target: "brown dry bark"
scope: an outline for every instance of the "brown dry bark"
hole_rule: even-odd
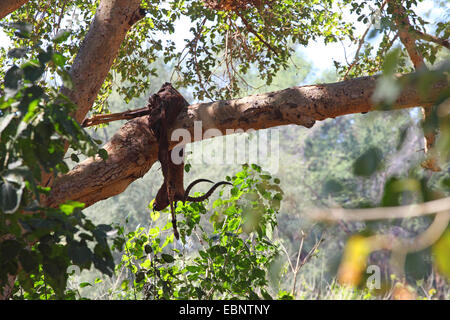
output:
[[[12,12],[16,10],[22,6],[30,0],[3,0],[1,1],[0,2],[0,19],[4,18],[6,16]]]
[[[389,6],[392,10],[394,14],[394,20],[397,27],[399,37],[402,43],[407,51],[410,58],[416,70],[421,67],[425,67],[424,60],[422,56],[418,50],[416,46],[414,33],[409,31],[412,29],[408,16],[405,11],[405,9],[402,5],[400,0],[389,0]]]
[[[72,90],[65,89],[64,92],[77,106],[75,118],[80,124],[91,108],[106,77],[110,70],[114,60],[118,53],[120,47],[124,41],[127,33],[131,28],[133,24],[144,16],[139,10],[140,0],[103,0],[100,3],[88,32],[71,67],[70,74],[72,78],[73,86]]]
[[[336,83],[295,87],[279,91],[249,96],[244,98],[191,105],[181,113],[172,129],[184,128],[194,137],[194,121],[202,121],[202,134],[209,129],[218,129],[225,135],[227,129],[255,130],[290,124],[312,127],[315,121],[338,117],[342,115],[377,110],[371,98],[376,86],[377,77],[363,77]],[[151,134],[148,128],[148,117],[144,116],[127,122],[104,147],[110,157],[105,161],[98,158],[85,160],[64,176],[56,180],[46,205],[55,206],[69,199],[84,202],[87,207],[99,201],[123,192],[130,183],[144,175],[157,160],[158,147],[156,140]],[[393,108],[408,108],[418,106],[431,106],[436,97],[448,86],[448,80],[443,81],[435,84],[427,97],[420,96],[414,86],[410,85],[405,87],[395,103]],[[406,79],[415,75],[405,75]],[[178,142],[171,142],[173,147]]]

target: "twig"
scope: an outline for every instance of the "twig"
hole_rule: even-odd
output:
[[[297,276],[299,269],[300,271],[299,265],[301,253],[303,249],[304,239],[305,239],[305,235],[303,231],[301,231],[302,236],[301,239],[297,255],[296,266],[294,271],[293,269],[294,274],[293,285],[291,293],[292,296],[294,293],[296,288]]]
[[[262,42],[277,56],[279,55],[277,51],[268,43],[258,34],[248,22],[239,12],[235,12],[241,19],[245,26],[246,26],[247,30],[254,34],[258,39]]]
[[[66,3],[67,5],[67,0],[65,0],[63,3],[59,17],[57,25],[55,29],[55,32],[56,34],[60,27],[60,25],[64,14]]]
[[[368,245],[371,251],[376,251],[384,249],[392,251],[390,260],[390,264],[394,269],[394,271],[401,279],[404,275],[404,266],[406,261],[406,257],[408,253],[421,251],[430,246],[437,241],[446,230],[450,220],[450,210],[444,210],[444,211],[437,213],[431,225],[423,232],[417,236],[411,239],[403,239],[389,235],[376,235],[366,239]]]
[[[201,35],[201,29],[200,31],[195,37],[195,38],[190,41],[183,49],[180,54],[180,58],[175,66],[170,78],[172,80],[175,70],[180,67],[181,64],[186,57],[188,55],[189,51],[183,56],[184,51],[189,47],[191,47],[194,43],[196,44],[199,39]],[[204,18],[204,19],[202,22],[202,27],[203,27],[207,19],[208,18]]]
[[[347,71],[344,76],[344,80],[346,80],[348,75],[350,71],[356,64],[359,60],[358,56],[364,42],[365,42],[365,38],[367,34],[371,27],[372,27],[373,23],[371,22],[368,27],[365,31],[363,35],[361,37],[359,41],[358,47],[354,57],[354,59],[350,66],[348,67]],[[387,1],[385,0],[382,4],[379,9],[380,11],[383,10],[384,6],[386,5]]]
[[[193,55],[196,72],[199,82],[200,85],[207,97],[212,101],[214,100],[207,90],[206,89],[203,82],[200,71],[199,72],[199,67],[197,59],[197,45],[204,26],[206,22],[206,17],[205,17],[201,24],[198,35],[197,36],[194,41],[193,46]]]
[[[90,118],[86,118],[82,123],[82,127],[87,127],[119,120],[127,120],[150,114],[149,108],[145,107],[143,108],[116,113],[96,115]]]
[[[310,217],[315,220],[328,221],[335,221],[341,219],[345,221],[363,221],[383,219],[393,219],[413,217],[433,214],[444,211],[450,210],[450,197],[439,199],[419,204],[415,204],[402,206],[364,209],[344,209],[340,208],[330,209],[315,210],[309,213]]]

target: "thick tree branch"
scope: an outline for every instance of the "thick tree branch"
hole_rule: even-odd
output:
[[[64,93],[78,106],[75,117],[80,124],[88,112],[91,108],[106,77],[109,72],[127,33],[134,23],[144,16],[144,12],[139,9],[140,0],[102,0],[100,3],[90,27],[70,70],[73,84],[73,90],[64,89]]]
[[[181,113],[172,129],[183,128],[189,131],[194,138],[194,121],[202,121],[202,133],[209,129],[219,129],[224,135],[230,133],[227,129],[255,130],[290,124],[296,124],[311,128],[316,120],[322,120],[348,114],[372,111],[377,109],[371,99],[377,83],[377,77],[363,77],[337,83],[294,87],[279,91],[255,95],[237,99],[191,105]],[[151,134],[148,128],[148,116],[143,116],[127,122],[104,147],[110,156],[106,161],[90,158],[82,162],[66,175],[56,180],[46,204],[54,207],[68,199],[83,202],[88,206],[123,192],[131,182],[143,176],[157,160],[158,147],[156,140]],[[435,84],[426,97],[421,96],[413,85],[406,85],[392,108],[408,108],[418,106],[431,106],[437,97],[448,85],[447,79]],[[405,81],[414,75],[403,76]],[[178,142],[172,142],[173,146]]]
[[[30,0],[3,0],[1,1],[0,2],[0,19],[4,18],[6,16],[12,12],[16,10],[22,6]]]
[[[145,13],[139,6],[141,0],[101,0],[93,20],[76,56],[69,72],[72,78],[73,88],[69,89],[63,87],[61,91],[75,103],[77,107],[74,117],[80,124],[84,118],[91,108],[106,77],[109,72],[121,46],[125,39],[127,33],[136,22],[144,17]],[[51,186],[53,182],[53,177],[51,173],[47,173],[42,171],[42,183],[46,186]]]
[[[425,66],[423,57],[417,49],[415,41],[414,33],[409,31],[413,29],[404,8],[401,3],[402,0],[389,0],[389,6],[393,12],[393,16],[398,32],[401,41],[407,51],[410,58],[416,70],[421,67]]]

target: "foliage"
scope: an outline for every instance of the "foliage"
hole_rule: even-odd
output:
[[[335,64],[338,74],[343,78],[350,78],[357,77],[361,75],[374,75],[383,70],[383,66],[389,57],[388,53],[393,49],[399,50],[399,54],[397,62],[395,65],[395,72],[402,73],[410,72],[414,70],[413,66],[409,61],[408,53],[405,48],[399,46],[400,40],[398,36],[398,27],[395,22],[397,17],[403,18],[399,13],[394,11],[389,3],[386,6],[386,1],[381,0],[369,1],[362,0],[358,1],[350,1],[348,6],[350,14],[358,15],[357,21],[364,23],[367,29],[359,38],[350,33],[350,40],[362,50],[357,50],[356,54],[352,62],[345,65],[335,60]],[[436,36],[448,40],[450,32],[450,21],[439,21],[434,25],[416,14],[413,8],[424,0],[404,1],[405,14],[408,18],[411,25],[411,29],[426,33],[426,25],[435,31]],[[417,38],[416,45],[417,50],[429,65],[433,65],[437,60],[439,54],[443,47]],[[381,39],[377,47],[368,41],[364,41],[367,34],[367,40]]]
[[[94,110],[98,112],[108,112],[107,98],[115,86],[126,103],[150,86],[158,75],[154,63],[157,58],[164,58],[164,63],[174,66],[173,82],[176,87],[191,87],[196,99],[214,99],[237,96],[245,85],[242,80],[252,67],[257,67],[260,77],[269,85],[278,71],[289,67],[289,60],[294,51],[292,44],[308,45],[309,41],[323,36],[326,42],[335,42],[353,32],[352,25],[346,23],[338,11],[332,10],[335,3],[340,7],[349,1],[328,1],[320,2],[315,0],[295,1],[285,1],[275,4],[269,1],[262,1],[260,6],[246,6],[238,10],[216,10],[207,6],[200,0],[181,1],[175,0],[164,3],[157,1],[145,0],[140,4],[146,11],[146,17],[130,30],[106,79],[98,96]],[[58,43],[57,48],[68,61],[72,62],[88,29],[89,22],[94,16],[98,3],[80,0],[67,2],[52,0],[45,2],[29,2],[6,18],[7,23],[21,21],[34,25],[28,30],[31,36],[26,39],[15,39],[13,30],[6,34],[14,40],[13,47],[25,47],[32,48],[42,42],[48,41],[57,34],[63,33],[69,41]],[[190,21],[192,27],[186,35],[186,47],[180,50],[174,40],[177,24],[187,23],[186,18]],[[36,58],[36,52],[28,49],[27,53],[32,58]],[[164,40],[160,36],[161,32],[165,34]]]
[[[5,94],[0,97],[1,122],[0,127],[0,179],[0,278],[0,284],[6,283],[8,274],[18,274],[17,282],[26,297],[37,297],[45,294],[45,298],[62,297],[66,286],[67,275],[66,270],[69,265],[76,265],[83,269],[89,269],[92,264],[107,274],[111,274],[114,264],[106,239],[106,233],[111,230],[105,225],[96,226],[80,211],[85,205],[71,200],[55,208],[47,208],[40,202],[40,198],[48,194],[47,181],[60,173],[66,173],[69,169],[64,157],[68,143],[77,152],[90,156],[105,156],[105,151],[99,148],[81,127],[69,114],[75,109],[71,102],[55,88],[43,84],[43,78],[60,75],[63,81],[71,81],[65,69],[65,59],[54,49],[64,38],[56,37],[45,49],[38,47],[34,48],[38,53],[35,59],[25,59],[25,54],[28,48],[19,48],[8,53],[17,62],[6,71],[4,80]],[[21,39],[30,37],[30,26],[26,24],[15,24],[10,27],[16,28],[16,33]],[[41,176],[41,169],[47,176]],[[73,152],[72,159],[78,158]],[[38,281],[44,281],[43,287]],[[49,287],[53,289],[51,295]]]
[[[121,261],[117,267],[117,271],[126,266],[130,276],[122,281],[122,289],[129,292],[131,285],[135,298],[137,293],[145,299],[229,299],[233,298],[250,299],[273,299],[268,290],[268,279],[272,264],[278,255],[278,246],[273,234],[276,224],[276,215],[280,207],[283,192],[279,186],[279,180],[262,171],[260,166],[254,165],[243,165],[243,170],[232,177],[226,178],[234,184],[228,199],[218,198],[213,204],[213,212],[209,217],[209,224],[201,223],[207,212],[205,203],[187,203],[177,205],[176,213],[184,218],[177,223],[181,237],[180,242],[175,243],[170,218],[164,226],[157,226],[161,221],[160,212],[152,212],[151,216],[155,225],[148,228],[139,227],[134,231],[125,234],[123,227],[118,227],[119,235],[123,236],[122,245],[124,249]],[[191,246],[196,237],[201,246],[197,250]],[[131,292],[120,295],[131,296]]]
[[[442,173],[434,175],[441,181],[437,185],[426,172],[419,171],[416,164],[415,171],[411,170],[406,176],[390,175],[383,185],[383,193],[378,205],[383,206],[397,206],[440,199],[448,196],[448,189],[445,184],[450,159],[449,154],[450,145],[448,128],[450,117],[444,110],[449,107],[443,102],[449,99],[450,93],[447,89],[436,101],[430,113],[421,124],[424,133],[441,132],[436,139],[434,148],[430,152],[432,157],[436,157],[439,164],[443,166]],[[340,281],[356,285],[361,283],[361,275],[366,267],[371,248],[378,246],[373,244],[377,240],[367,237],[383,230],[378,223],[372,223],[367,222],[366,227],[360,234],[352,236],[347,243],[345,254],[342,259]],[[394,74],[400,58],[399,50],[395,50],[386,55],[383,68],[383,74],[378,80],[378,86],[372,98],[379,104],[380,109],[389,110],[401,91],[406,81],[395,79]],[[391,245],[393,260],[400,255],[404,255],[406,272],[409,279],[415,280],[428,276],[431,272],[430,254],[429,250],[415,250],[414,246],[410,249],[401,249],[396,250],[394,245]],[[371,177],[383,167],[382,162],[384,161],[381,150],[377,147],[371,147],[353,163],[354,174],[358,176]],[[433,71],[420,70],[411,81],[417,86],[419,91],[425,94],[431,90],[431,86],[442,79],[448,79],[449,64],[445,64]],[[439,241],[429,243],[427,247],[433,245],[433,257],[438,268],[448,278],[446,261],[450,261],[450,251],[443,250],[446,245],[447,233],[444,233]],[[405,139],[404,135],[400,139],[397,149],[401,149]],[[365,206],[376,206],[370,203]]]

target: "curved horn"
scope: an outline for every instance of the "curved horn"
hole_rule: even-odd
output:
[[[232,185],[232,183],[226,181],[222,181],[217,183],[208,190],[203,196],[197,197],[190,197],[186,192],[185,201],[198,202],[204,201],[206,199],[215,191],[215,189],[221,185]]]
[[[197,184],[201,182],[207,182],[212,183],[214,182],[208,179],[197,179],[195,180],[189,184],[187,188],[186,187],[185,195],[185,199],[189,194],[190,190]]]

